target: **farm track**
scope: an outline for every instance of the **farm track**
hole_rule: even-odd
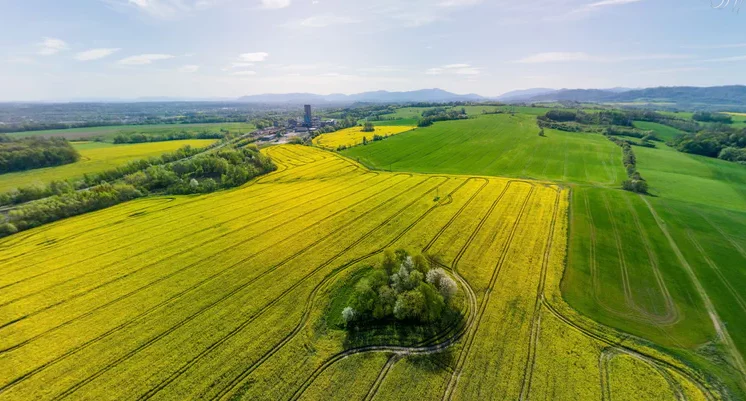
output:
[[[526,207],[534,191],[534,186],[532,185],[531,189],[524,201],[501,254],[498,262],[493,271],[488,288],[481,303],[474,322],[469,325],[470,331],[466,338],[464,347],[460,352],[456,367],[447,386],[443,400],[451,400],[453,396],[465,363],[472,346],[482,318],[484,314],[494,286],[498,276],[506,257],[519,223],[522,219]]]
[[[363,401],[372,401],[376,395],[381,385],[385,379],[387,375],[396,362],[400,359],[400,355],[394,353],[389,359],[382,369],[369,391],[366,395]]]
[[[413,347],[380,345],[360,347],[346,350],[333,356],[315,370],[311,375],[291,397],[291,399],[298,399],[317,377],[336,362],[352,355],[365,352],[386,352],[399,353],[407,355],[416,354],[429,354],[439,352],[458,341],[470,326],[474,317],[474,313],[469,313],[467,323],[462,330],[438,344],[432,344],[425,346]],[[461,258],[496,206],[508,190],[513,181],[509,181],[486,213],[452,262],[452,271],[457,279],[462,285],[467,294],[471,311],[475,311],[477,302],[475,293],[469,284],[458,273],[457,267]],[[453,222],[459,216],[454,216],[436,235],[424,249],[428,249]],[[459,214],[466,209],[466,205],[458,211]],[[468,204],[475,198],[476,194],[469,199]]]
[[[71,323],[76,320],[89,315],[95,312],[152,286],[153,285],[172,277],[177,274],[199,265],[200,263],[210,259],[213,255],[210,255],[185,266],[143,287],[140,287],[130,292],[111,301],[97,307],[93,310],[67,321],[61,325],[50,329],[45,332],[30,339],[24,342],[5,349],[0,349],[0,354],[10,351],[28,343],[34,339],[38,338],[42,335]],[[292,222],[288,221],[276,226],[274,226],[260,233],[245,239],[240,243],[245,243]],[[336,199],[331,202],[311,211],[318,210],[339,201],[339,199]],[[254,223],[259,223],[273,216],[269,216],[265,219],[260,219]],[[215,278],[218,275],[214,275],[207,278]],[[221,252],[229,248],[225,248],[217,252]],[[296,232],[290,236],[298,235]],[[336,216],[334,215],[327,217],[330,218]],[[31,315],[27,315],[26,318],[31,317]],[[331,195],[326,194],[321,197]],[[338,192],[339,191],[335,191],[331,194]],[[308,225],[305,229],[310,228]],[[339,211],[341,212],[349,208]],[[0,328],[5,327],[0,325]],[[225,271],[221,271],[220,274]]]
[[[560,191],[558,188],[555,199],[551,222],[545,243],[545,250],[543,255],[540,276],[536,294],[536,299],[533,310],[533,318],[531,324],[528,353],[521,383],[521,391],[519,399],[524,400],[529,398],[534,368],[536,360],[536,351],[541,323],[541,301],[544,296],[544,290],[549,263],[554,240],[554,236],[557,218],[560,205]]]
[[[96,289],[125,278],[149,267],[157,266],[162,261],[169,259],[176,254],[170,254],[156,261],[136,269],[129,270],[129,273],[100,284],[96,287],[80,293],[66,299],[61,300],[46,307],[25,316],[29,317],[40,312],[62,304],[72,299],[78,298],[87,294]],[[80,276],[77,276],[30,294],[24,297],[11,300],[0,306],[1,307],[15,302],[23,298],[29,297],[50,289],[67,283],[88,275],[101,273],[102,268],[98,270],[86,273]],[[203,246],[219,240],[226,234],[231,234],[246,229],[246,227],[241,227],[236,229],[232,230],[227,233],[222,233],[203,243]],[[245,239],[238,244],[246,243],[256,238],[260,235],[272,231],[266,230],[262,233]],[[257,222],[265,221],[281,213],[273,213]],[[314,210],[319,210],[329,205],[336,203],[337,199]],[[117,261],[116,263],[127,261],[129,257],[121,261]],[[141,252],[130,257],[132,257],[141,255]],[[110,266],[116,264],[113,262],[106,266]],[[284,224],[290,223],[292,221],[286,221]],[[230,249],[228,246],[222,250]],[[157,246],[155,249],[161,248]]]
[[[38,373],[44,369],[83,349],[131,324],[140,320],[161,306],[165,305],[171,301],[167,300],[152,308],[148,312],[137,317],[133,320],[125,323],[67,352],[61,356],[56,358],[0,387],[0,395],[12,386]],[[321,238],[277,264],[269,268],[247,283],[245,283],[222,297],[215,302],[202,309],[196,314],[189,317],[165,332],[151,340],[151,343],[182,326],[213,307],[232,296],[249,285],[275,270],[297,256],[324,240],[326,238]],[[239,265],[246,260],[256,255],[254,254],[220,271],[220,272],[205,279],[196,285],[187,289],[173,298],[178,299],[185,294],[210,281],[225,272]],[[375,209],[371,210],[346,224],[334,232],[337,232],[359,220]],[[377,206],[379,207],[406,192],[406,190],[399,193],[388,201]],[[315,224],[311,224],[304,229],[312,228]],[[261,251],[259,252],[267,251],[271,246]],[[298,234],[304,230],[292,235],[288,238]],[[352,205],[349,208],[356,206]]]
[[[227,386],[220,390],[211,399],[215,400],[223,398],[236,387],[260,366],[275,354],[299,334],[308,321],[311,313],[315,298],[319,290],[325,285],[334,279],[336,275],[349,267],[380,253],[392,245],[428,216],[433,211],[442,205],[436,204],[415,220],[400,233],[384,245],[373,251],[352,260],[346,263],[329,275],[314,288],[306,301],[304,310],[300,321],[290,333],[286,336],[276,345],[262,355],[257,361],[250,365],[237,376],[229,382]],[[451,195],[455,193],[469,182],[466,180],[450,193]],[[205,394],[201,394],[199,398],[205,398]]]
[[[725,286],[741,309],[746,313],[746,303],[736,288],[730,283],[728,279],[723,273],[720,268],[707,254],[707,253],[690,229],[686,229],[687,236],[700,254],[702,258],[716,275],[721,283]]]
[[[245,213],[226,220],[221,220],[208,227],[199,227],[193,231],[185,231],[181,237],[144,250],[129,256],[125,259],[112,262],[101,267],[106,267],[150,252],[165,245],[170,245],[179,241],[188,241],[191,239],[185,237],[190,234],[203,232],[207,230],[220,228],[224,224],[236,219],[249,217],[255,214],[261,215],[266,210],[271,210],[284,203],[292,203],[291,200],[283,199],[282,201],[262,207],[258,209],[250,209]],[[84,262],[113,253],[121,249],[125,249],[135,245],[152,241],[151,237],[157,235],[169,233],[173,228],[167,226],[163,232],[156,232],[142,240],[116,247],[106,252],[89,257],[81,260],[77,260],[45,271],[2,286],[0,289],[10,287],[51,273],[57,271],[65,269],[76,264]],[[214,215],[216,217],[229,216],[239,210],[246,209],[245,205],[238,206],[240,207],[227,209],[230,206],[242,203],[238,200],[224,206],[226,209]],[[1,307],[36,294],[37,293],[28,293],[22,297],[10,300],[0,305]],[[315,193],[317,187],[313,185],[312,190],[304,194],[300,197]],[[274,212],[269,216],[274,216],[280,214],[279,212]],[[63,281],[54,285],[64,284],[67,281]],[[42,261],[38,264],[47,263],[50,261]],[[290,208],[282,210],[284,211],[289,210]],[[324,183],[319,183],[321,187]],[[80,276],[69,279],[72,280]],[[45,291],[43,289],[36,292]],[[164,225],[170,222],[168,220]],[[178,216],[175,220],[179,220]],[[97,271],[101,271],[100,267]],[[47,288],[53,288],[53,286]]]
[[[107,237],[111,233],[108,231],[104,231],[96,236],[86,239],[86,246],[91,246],[107,242]],[[237,198],[235,202],[231,202],[230,205],[241,203],[246,203],[246,199],[241,196],[256,183],[253,183],[233,192],[228,196]],[[205,198],[197,198],[193,201],[177,204],[171,207],[183,206],[188,204],[196,207],[192,208],[199,210],[201,203],[205,202]],[[30,268],[42,263],[49,262],[55,259],[47,260],[45,259],[12,271],[4,272],[7,274],[11,274],[25,269]],[[97,228],[112,228],[112,230],[121,230],[127,228],[120,225],[121,221],[117,221],[113,223],[110,222],[104,226]],[[175,221],[179,221],[181,217],[175,217],[177,218],[168,219],[164,221],[158,221],[159,225],[166,225]],[[264,198],[270,199],[275,197],[269,194],[268,195],[250,203],[251,204],[259,203]],[[139,233],[133,233],[130,235],[122,239],[140,236]],[[90,239],[103,238],[102,242],[96,242],[92,243]],[[142,222],[136,219],[131,221],[132,224],[141,224]],[[124,247],[115,247],[109,251],[113,252],[123,248]],[[162,212],[171,208],[164,208],[166,209],[158,210],[158,212]],[[66,240],[68,238],[63,238],[58,241]],[[73,243],[68,246],[75,246],[75,244]],[[333,171],[338,169],[332,169]]]
[[[163,333],[149,340],[92,375],[70,387],[57,396],[52,399],[56,400],[63,399],[70,395],[88,383],[131,357],[151,345],[187,322],[197,316],[193,316]],[[322,268],[351,248],[350,246],[330,259],[324,264],[315,268],[309,273],[283,292],[279,297],[262,307],[249,319],[230,332],[228,335],[212,345],[208,348],[208,352],[221,344],[247,326],[274,305],[282,298]],[[436,177],[429,177],[409,189],[399,193],[387,201],[380,204],[374,208],[346,224],[334,232],[339,232],[343,228],[350,225],[361,219],[371,212],[384,205],[392,201],[415,187],[416,187]],[[311,245],[288,258],[268,271],[262,274],[263,276],[288,262],[312,247]],[[246,287],[255,280],[253,280],[248,283],[241,286],[236,290],[231,291],[219,301],[209,306],[211,308],[223,300],[235,294],[238,290]],[[366,234],[354,243],[356,244],[365,239]],[[386,220],[386,222],[390,221],[394,216]],[[316,242],[322,242],[323,238]],[[206,307],[200,314],[207,309]],[[445,181],[438,185],[442,185]]]
[[[710,298],[693,269],[686,259],[673,238],[650,202],[645,197],[639,196],[646,204],[660,229],[664,234],[680,262],[689,276],[697,291],[702,299],[712,321],[714,327],[727,349],[736,367],[740,374],[740,380],[742,384],[746,384],[746,363],[743,358],[718,314]]]

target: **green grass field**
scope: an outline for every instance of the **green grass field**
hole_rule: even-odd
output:
[[[569,182],[596,183],[614,185],[624,180],[624,173],[621,163],[621,152],[618,147],[599,134],[581,133],[570,133],[546,129],[546,137],[538,136],[539,129],[533,116],[518,114],[514,116],[507,114],[494,115],[483,115],[464,121],[451,121],[439,122],[430,127],[422,128],[362,147],[356,147],[343,151],[344,155],[379,169],[435,173],[464,173],[528,178]]]
[[[134,144],[116,144],[97,142],[74,142],[73,145],[79,152],[82,158],[77,162],[65,165],[5,174],[0,175],[0,192],[5,192],[19,187],[37,184],[44,184],[54,180],[65,180],[79,178],[86,174],[96,173],[117,167],[133,160],[155,156],[176,150],[187,145],[197,148],[206,147],[216,140],[183,140]]]
[[[145,125],[129,125],[79,128],[51,130],[37,131],[29,131],[6,134],[13,137],[47,136],[54,137],[64,137],[68,139],[80,139],[100,137],[107,141],[111,141],[115,135],[129,135],[137,133],[142,133],[148,135],[166,135],[170,133],[188,132],[189,133],[199,133],[204,131],[211,132],[217,132],[223,129],[233,132],[244,133],[249,132],[255,129],[254,125],[247,123],[216,123],[212,124],[167,124]]]

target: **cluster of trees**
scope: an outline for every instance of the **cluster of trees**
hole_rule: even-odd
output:
[[[26,203],[10,211],[7,220],[0,228],[0,236],[5,235],[71,216],[111,206],[115,204],[154,193],[167,194],[207,193],[220,189],[242,185],[257,176],[273,171],[276,167],[269,158],[261,154],[255,144],[242,147],[223,148],[208,154],[185,158],[171,163],[153,165],[146,163],[147,167],[125,175],[115,183],[102,182],[89,188],[76,190],[70,183],[53,183],[46,189],[54,194],[35,201]]]
[[[34,169],[38,168],[56,166],[76,162],[80,157],[79,153],[70,144],[65,138],[53,138],[33,137],[17,139],[12,139],[6,135],[0,133],[0,174],[4,173]]]
[[[623,189],[633,192],[645,194],[648,192],[648,185],[646,181],[636,169],[636,157],[630,143],[608,135],[607,138],[619,146],[623,149],[623,163],[625,167],[628,178],[622,184]]]
[[[611,125],[632,127],[632,120],[625,112],[614,110],[603,110],[596,112],[588,113],[581,110],[568,110],[554,109],[549,111],[543,116],[539,116],[539,120],[559,122],[561,123],[572,122],[588,125]]]
[[[733,121],[731,116],[725,114],[708,112],[704,111],[695,112],[692,116],[692,119],[696,121],[713,123],[726,124],[732,124]]]
[[[433,323],[438,321],[449,311],[453,309],[453,300],[458,291],[457,283],[441,268],[431,268],[429,261],[422,255],[411,255],[403,250],[392,251],[387,250],[380,265],[364,278],[357,282],[349,304],[342,312],[342,316],[348,327],[379,321],[393,320],[420,323]]]
[[[375,129],[374,125],[370,122],[366,122],[363,124],[363,128],[360,130],[363,132],[374,132],[375,130]]]
[[[160,156],[132,161],[116,168],[93,174],[87,174],[77,180],[69,180],[53,181],[46,185],[32,185],[21,187],[11,191],[0,194],[0,205],[18,204],[53,196],[67,193],[97,185],[103,182],[113,182],[125,176],[150,167],[168,163],[194,156],[205,151],[205,148],[193,148],[188,145],[173,152],[163,154]]]
[[[717,126],[712,129],[678,137],[672,141],[672,145],[683,152],[718,158],[731,161],[742,161],[738,155],[742,150],[746,149],[746,129],[736,129],[726,126]]]
[[[118,134],[113,139],[113,143],[118,144],[127,144],[153,142],[159,142],[176,140],[199,139],[221,139],[225,137],[229,134],[227,130],[222,130],[219,132],[210,132],[204,131],[199,133],[183,131],[170,133],[166,134],[156,135],[140,133],[128,134]]]
[[[465,119],[469,118],[464,107],[459,110],[455,109],[448,109],[441,107],[434,108],[423,111],[422,116],[418,121],[418,127],[424,127],[429,126],[438,121]]]

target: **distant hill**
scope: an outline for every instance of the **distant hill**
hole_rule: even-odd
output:
[[[436,88],[402,92],[379,91],[365,92],[351,95],[339,94],[322,95],[307,93],[267,94],[244,96],[237,99],[239,102],[254,103],[307,103],[311,104],[332,103],[350,103],[361,102],[384,103],[429,102],[474,101],[488,100],[487,98],[474,94],[468,94],[462,95],[453,93]]]
[[[529,99],[536,96],[553,94],[559,91],[557,89],[543,88],[532,88],[530,89],[516,90],[508,92],[494,98],[495,100],[509,102],[518,102]]]
[[[564,89],[554,92],[532,96],[524,100],[529,102],[554,101],[601,102],[635,102],[652,103],[665,102],[683,105],[694,105],[698,104],[709,105],[723,105],[746,106],[746,86],[735,85],[731,86],[705,87],[662,87],[630,90],[621,92],[610,90],[588,89]]]

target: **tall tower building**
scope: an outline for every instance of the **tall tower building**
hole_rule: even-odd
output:
[[[307,127],[311,127],[312,123],[311,105],[304,105],[304,123]]]

